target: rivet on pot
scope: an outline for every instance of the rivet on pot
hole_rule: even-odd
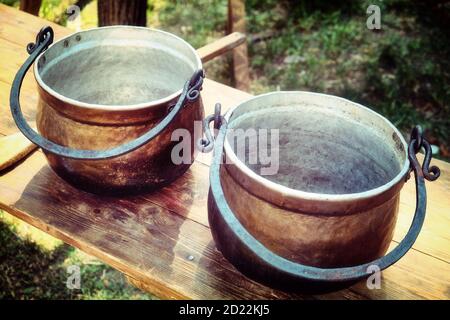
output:
[[[67,40],[65,40],[63,44],[63,46],[67,48],[69,44],[69,41]]]
[[[175,107],[176,103],[174,103],[170,105],[167,110],[167,113],[170,113],[173,109]]]
[[[81,40],[81,36],[79,35],[77,35],[75,39],[77,40],[75,41],[80,41]]]

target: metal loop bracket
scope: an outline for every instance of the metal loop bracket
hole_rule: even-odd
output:
[[[205,135],[205,138],[202,138],[197,141],[197,146],[202,153],[207,153],[213,150],[214,144],[214,136],[210,129],[210,123],[213,122],[214,124],[213,126],[216,132],[220,128],[222,124],[226,122],[225,118],[221,114],[221,104],[216,102],[214,114],[208,116],[204,119],[202,123],[203,127],[203,131]]]
[[[423,131],[421,127],[422,126],[416,125],[412,130],[410,136],[410,141],[414,141],[413,145],[415,153],[418,153],[420,150],[423,144]]]
[[[37,48],[39,46],[42,44],[46,44],[45,45],[43,50],[46,50],[51,43],[52,43],[54,38],[54,34],[53,29],[49,26],[44,26],[39,32],[36,36],[36,38],[35,43],[29,43],[26,48],[27,52],[31,55]]]
[[[190,103],[198,99],[200,95],[200,91],[202,90],[203,78],[204,80],[205,75],[203,70],[197,70],[189,81],[189,86],[190,88],[187,94],[187,99]]]

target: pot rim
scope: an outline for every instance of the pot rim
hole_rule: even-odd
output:
[[[239,159],[233,150],[227,138],[225,138],[224,145],[225,156],[227,159],[226,165],[230,164],[236,166],[239,171],[248,177],[252,181],[261,185],[266,189],[274,192],[283,195],[283,198],[300,199],[311,201],[332,202],[346,202],[356,200],[362,200],[374,197],[384,193],[391,189],[404,179],[409,170],[410,164],[407,152],[408,146],[403,136],[393,124],[388,119],[374,111],[362,105],[344,98],[332,95],[305,91],[279,91],[275,92],[271,92],[255,96],[248,99],[231,108],[225,115],[225,118],[228,123],[234,111],[242,105],[250,101],[273,95],[294,94],[303,94],[315,96],[323,96],[350,103],[380,118],[390,126],[398,136],[403,146],[405,159],[402,167],[398,174],[388,182],[381,186],[361,192],[341,194],[332,194],[308,192],[287,187],[269,180],[251,170],[244,162]]]
[[[180,37],[171,33],[154,28],[136,26],[122,25],[114,25],[116,26],[96,27],[79,31],[66,36],[53,43],[43,52],[36,58],[33,68],[34,75],[37,82],[40,87],[49,94],[64,102],[81,108],[110,111],[124,111],[137,110],[164,104],[169,102],[181,95],[183,88],[181,88],[177,91],[161,99],[136,104],[124,105],[108,105],[89,103],[83,102],[75,99],[69,98],[57,92],[47,85],[42,79],[38,69],[38,65],[37,61],[39,61],[43,55],[55,45],[62,42],[67,39],[80,34],[91,32],[101,29],[138,29],[147,30],[160,33],[173,38],[181,42],[191,50],[195,58],[195,63],[198,70],[202,69],[202,63],[200,57],[195,49],[186,41]]]

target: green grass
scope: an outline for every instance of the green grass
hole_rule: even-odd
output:
[[[129,284],[121,273],[76,249],[19,220],[0,210],[0,299],[151,299],[152,297]],[[69,274],[67,268],[72,265],[79,265],[81,278],[80,289],[68,289],[66,284]]]
[[[449,4],[436,10],[435,1],[386,0],[382,1],[357,0],[342,2],[322,0],[306,1],[247,0],[247,23],[252,93],[256,94],[276,90],[302,90],[323,92],[342,96],[366,105],[386,116],[407,135],[415,124],[422,124],[429,140],[440,147],[440,158],[450,159],[450,69]],[[37,298],[97,299],[110,298],[125,299],[150,297],[128,285],[121,274],[80,252],[5,214],[0,214],[0,298],[32,299]],[[223,36],[226,28],[227,0],[203,0],[183,1],[149,0],[148,24],[180,35],[195,47],[199,47]],[[66,21],[63,12],[71,0],[43,0],[40,16],[75,29],[80,26]],[[207,76],[227,84],[232,84],[229,71],[230,57],[226,55],[206,64]],[[65,288],[66,269],[69,264],[80,264],[82,272],[82,289],[77,292]],[[380,4],[382,29],[378,32],[366,29],[366,9],[369,4]],[[95,27],[97,21],[96,2],[92,1],[82,12],[81,28]],[[18,0],[0,0],[11,5],[18,5]]]
[[[435,7],[423,1],[392,0],[388,1],[349,1],[345,4],[326,1],[301,1],[247,0],[247,27],[249,38],[249,51],[252,93],[257,94],[275,90],[305,90],[339,95],[364,104],[389,118],[407,137],[414,124],[422,125],[429,140],[440,147],[439,157],[450,160],[450,49],[449,32],[450,10],[440,9],[444,17],[437,17]],[[153,8],[153,16],[158,16],[157,26],[180,35],[197,47],[221,36],[225,28],[226,0],[216,0],[205,6],[205,1],[197,0],[177,4],[173,1],[159,1],[159,5]],[[230,85],[229,58],[225,57],[214,63],[205,65],[208,76]],[[371,31],[366,28],[366,9],[369,4],[378,4],[381,8],[381,31]]]
[[[439,157],[450,160],[450,43],[449,39],[450,3],[440,8],[432,4],[440,1],[374,0],[353,0],[343,3],[324,0],[309,1],[303,0],[247,0],[247,23],[252,93],[256,94],[276,90],[304,90],[336,94],[364,104],[386,116],[407,135],[414,124],[422,124],[428,139],[441,148]],[[227,0],[196,0],[192,1],[148,0],[148,25],[166,30],[181,36],[197,48],[223,36],[226,29],[227,13]],[[75,0],[43,0],[40,16],[75,29],[76,25],[65,20],[64,9]],[[206,64],[207,77],[232,85],[230,74],[230,56],[224,56]],[[369,4],[378,4],[381,9],[381,31],[371,31],[366,28],[366,10]],[[81,28],[95,27],[97,21],[96,1],[92,1],[82,12]],[[18,1],[0,0],[17,6]]]

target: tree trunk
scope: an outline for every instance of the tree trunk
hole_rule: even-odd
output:
[[[75,4],[77,6],[80,8],[80,11],[83,10],[85,6],[89,4],[92,0],[77,0]]]
[[[36,16],[38,16],[42,0],[21,0],[20,3],[20,10],[30,13]]]
[[[98,0],[98,18],[99,26],[118,25],[127,25],[146,26],[146,18],[147,0],[130,0],[126,1],[120,0]]]

